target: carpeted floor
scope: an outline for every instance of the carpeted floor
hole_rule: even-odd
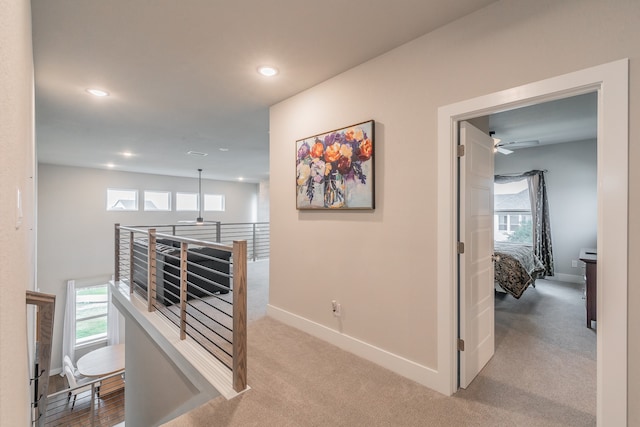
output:
[[[249,382],[251,389],[237,398],[228,401],[218,398],[170,422],[168,426],[479,426],[595,426],[596,385],[595,378],[595,333],[585,327],[585,309],[579,285],[539,280],[536,288],[529,288],[519,301],[509,296],[496,295],[496,354],[467,390],[462,390],[453,397],[446,397],[400,376],[268,317],[252,316],[255,320],[249,324]]]

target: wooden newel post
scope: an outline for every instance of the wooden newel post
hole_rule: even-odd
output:
[[[129,236],[130,234],[129,241],[129,280],[130,294],[133,295],[135,286],[134,279],[134,261],[135,263],[134,254],[134,232],[130,230]]]
[[[247,385],[247,275],[247,241],[234,241],[233,244],[233,350],[233,387],[235,391],[239,392],[245,389]]]
[[[188,249],[188,245],[185,241],[181,243],[180,262],[180,339],[182,340],[186,339],[186,319],[187,297],[187,271]]]
[[[148,311],[150,312],[155,310],[154,302],[156,299],[156,229],[153,228],[148,230],[148,267],[147,265],[148,272],[147,295]]]
[[[114,239],[115,256],[114,263],[115,268],[114,275],[114,282],[118,282],[120,279],[120,255],[119,257],[120,251],[120,232],[119,223],[116,223],[114,229],[115,234]]]

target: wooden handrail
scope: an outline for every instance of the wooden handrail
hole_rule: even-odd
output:
[[[117,282],[120,280],[120,224],[116,222],[114,229],[115,236],[114,237],[115,260],[114,261],[115,268],[114,277],[114,281]]]
[[[182,241],[181,245],[180,258],[180,330],[180,339],[182,340],[186,339],[186,330],[187,322],[186,324],[187,298],[188,263],[187,265],[188,257],[188,243]]]
[[[247,241],[233,241],[233,358],[232,362],[233,388],[237,393],[245,389],[247,385],[247,278],[246,274],[247,270]]]
[[[32,291],[26,291],[26,305],[37,305],[36,328],[36,354],[34,378],[35,393],[33,407],[37,408],[38,418],[38,425],[44,425],[47,403],[47,398],[53,333],[56,296]]]
[[[154,302],[156,298],[156,228],[148,229],[148,249],[147,268],[148,272],[147,295],[147,308],[149,312],[155,311],[155,306]]]
[[[115,224],[120,233],[124,230],[130,232],[129,241],[130,248],[129,271],[129,289],[132,294],[135,286],[133,277],[134,265],[134,242],[136,233],[144,234],[147,240],[147,311],[154,311],[156,307],[156,263],[157,239],[167,239],[180,243],[179,274],[179,326],[181,340],[187,339],[187,303],[189,288],[188,255],[189,245],[195,245],[202,247],[208,247],[228,252],[232,258],[233,271],[231,275],[225,275],[232,278],[232,331],[231,366],[227,365],[232,371],[232,381],[233,389],[237,392],[245,390],[247,386],[247,260],[248,252],[246,240],[234,240],[232,245],[226,245],[186,237],[164,234],[156,232],[158,226],[148,226],[144,228],[138,228],[123,226]],[[122,235],[116,232],[116,241],[118,245],[122,244]],[[252,233],[255,241],[256,228],[253,224]],[[126,262],[118,256],[116,260]],[[219,229],[220,223],[215,224]]]

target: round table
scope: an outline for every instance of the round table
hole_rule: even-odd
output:
[[[80,374],[87,377],[99,377],[106,376],[124,370],[125,366],[125,344],[118,344],[101,348],[90,352],[80,358],[77,362],[77,369]]]

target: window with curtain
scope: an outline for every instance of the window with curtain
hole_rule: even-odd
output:
[[[75,280],[67,280],[67,293],[65,307],[63,329],[62,358],[67,355],[75,362],[75,347],[97,343],[117,344],[121,341],[119,321],[120,315],[112,302],[112,297],[108,284],[104,283],[85,286],[76,286]]]
[[[495,228],[496,234],[503,233],[508,241],[526,243],[531,242],[534,253],[545,266],[544,276],[553,276],[554,267],[549,210],[545,179],[545,170],[532,170],[518,175],[495,175],[494,184],[507,185],[512,185],[509,191],[504,190],[509,187],[496,187],[495,199],[501,198],[501,205],[493,208],[498,210]],[[526,184],[529,200],[528,209],[523,207],[526,203],[524,199],[524,188]],[[514,205],[522,207],[514,210]]]
[[[108,284],[95,285],[97,286],[80,287],[76,288],[75,309],[76,332],[75,339],[76,346],[107,339],[108,321],[107,323],[108,309]]]
[[[533,239],[531,205],[527,179],[523,178],[519,180],[507,183],[494,183],[494,241],[505,242],[533,244]]]

